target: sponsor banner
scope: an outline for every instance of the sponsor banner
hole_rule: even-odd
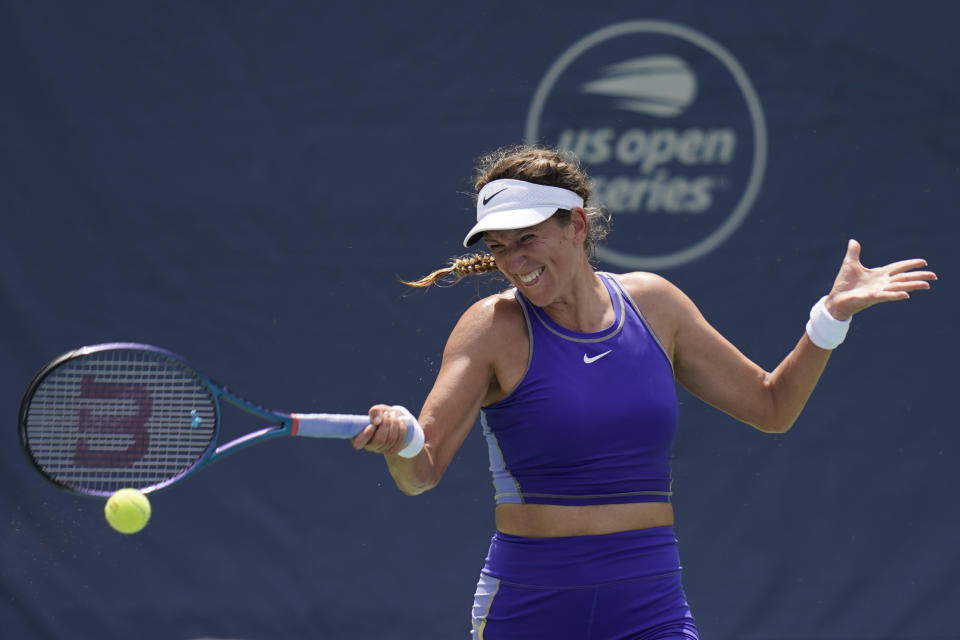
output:
[[[697,260],[724,242],[747,217],[762,183],[766,158],[766,132],[761,104],[742,66],[728,50],[706,35],[679,24],[660,21],[630,21],[608,26],[577,41],[555,61],[537,87],[526,121],[525,141],[570,149],[578,155],[592,176],[595,198],[612,216],[614,230],[606,244],[598,248],[599,259],[628,269],[664,269]]]

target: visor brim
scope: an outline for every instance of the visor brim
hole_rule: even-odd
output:
[[[463,246],[468,247],[474,244],[481,239],[483,233],[487,231],[516,230],[534,226],[550,218],[560,209],[555,206],[549,207],[529,208],[494,212],[487,215],[470,230],[464,239]]]

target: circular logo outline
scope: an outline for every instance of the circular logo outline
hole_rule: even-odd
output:
[[[732,212],[720,226],[705,238],[682,250],[664,254],[639,256],[601,246],[596,247],[597,257],[616,266],[638,269],[661,269],[683,265],[702,257],[716,248],[731,236],[747,216],[757,196],[764,176],[767,156],[767,134],[763,111],[756,92],[741,65],[727,49],[709,37],[688,27],[667,21],[647,20],[637,20],[617,23],[590,33],[573,44],[553,63],[539,83],[527,114],[524,137],[527,144],[536,144],[540,120],[548,96],[558,78],[574,60],[587,50],[607,40],[624,35],[640,33],[653,33],[669,35],[685,40],[705,50],[719,60],[731,74],[746,101],[754,133],[754,160],[746,188]]]

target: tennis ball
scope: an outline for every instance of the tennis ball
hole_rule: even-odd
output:
[[[123,488],[113,493],[106,502],[104,509],[106,519],[112,528],[121,533],[128,534],[133,534],[138,532],[146,526],[151,515],[151,506],[147,496],[134,488]]]

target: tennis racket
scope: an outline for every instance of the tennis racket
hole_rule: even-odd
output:
[[[370,423],[367,415],[283,413],[260,407],[207,378],[175,354],[155,346],[133,343],[108,343],[80,348],[58,357],[39,372],[28,387],[20,407],[19,432],[22,447],[38,471],[62,489],[91,496],[108,496],[120,488],[131,487],[147,493],[161,489],[241,448],[282,436],[304,436],[324,438],[353,438]],[[269,426],[219,445],[222,401],[273,423]],[[399,455],[412,458],[423,448],[424,434],[416,419],[403,407],[394,407],[402,412],[407,422],[406,445]]]

